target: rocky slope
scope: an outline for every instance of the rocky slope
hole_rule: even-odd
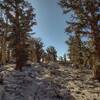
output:
[[[45,64],[34,64],[30,66],[24,67],[22,72],[13,70],[13,68],[6,68],[9,70],[4,70],[5,75],[4,80],[4,85],[0,85],[0,100],[100,100],[100,82],[99,82],[96,80],[92,80],[91,75],[92,75],[91,70],[84,69],[83,71],[80,71],[75,68],[66,66],[62,66],[58,64],[54,63],[51,63],[47,65]]]

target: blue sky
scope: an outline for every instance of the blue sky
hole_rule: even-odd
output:
[[[68,48],[66,44],[65,45],[66,36],[66,32],[65,34],[64,30],[66,26],[66,25],[65,21],[68,20],[68,16],[66,16],[64,15],[62,10],[58,4],[57,5],[58,0],[29,0],[34,8],[35,8],[36,12],[36,16],[37,24],[33,29],[34,32],[36,32],[35,36],[43,38],[42,39],[42,40],[44,43],[45,48],[52,45],[53,46],[57,49],[58,53],[58,56],[60,56],[64,54],[65,53],[67,53]]]

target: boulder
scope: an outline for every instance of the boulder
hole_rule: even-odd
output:
[[[0,85],[0,100],[2,100],[2,99],[4,92],[4,86],[2,85]]]

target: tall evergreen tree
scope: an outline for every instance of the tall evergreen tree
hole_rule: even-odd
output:
[[[6,53],[7,55],[6,51],[7,53],[7,46],[8,44],[7,37],[8,30],[10,27],[9,28],[10,24],[9,26],[8,21],[7,17],[3,14],[5,13],[0,5],[0,63],[2,64],[6,64],[7,57]],[[0,3],[1,6],[2,2],[2,0]]]
[[[82,68],[82,66],[84,62],[83,61],[83,57],[82,46],[82,42],[80,36],[80,34],[76,34],[75,36],[71,36],[68,41],[65,42],[69,45],[69,52],[68,56],[69,54],[69,58],[71,62],[71,63],[80,68]]]
[[[31,30],[31,27],[36,24],[35,17],[34,9],[32,8],[31,4],[24,0],[3,0],[3,1],[2,5],[1,5],[5,12],[5,16],[6,15],[8,19],[10,24],[11,24],[12,28],[11,34],[12,33],[14,37],[14,43],[13,43],[15,51],[16,65],[16,70],[20,70],[19,69],[21,70],[24,65],[26,64],[28,55],[27,42],[26,43],[27,37],[31,34],[29,34]]]
[[[67,62],[67,55],[65,53],[63,56],[64,60],[65,65]]]
[[[37,62],[40,63],[44,52],[43,47],[43,43],[41,39],[39,38],[32,38],[30,42],[31,55],[32,59],[35,59],[33,60]]]
[[[74,32],[78,29],[76,28],[78,28],[79,33],[85,34],[89,34],[89,35],[93,36],[94,43],[95,47],[96,61],[100,63],[100,22],[99,24],[100,20],[100,1],[98,0],[60,0],[60,2],[59,3],[64,10],[64,13],[68,13],[71,12],[70,15],[72,12],[72,16],[74,20],[72,22],[68,22],[69,25],[67,29],[68,29],[68,28]],[[94,66],[95,73],[93,74],[95,74],[95,78],[100,79],[100,74],[97,73],[100,73],[100,67],[97,67],[99,68],[99,72],[98,69],[96,70]]]
[[[79,31],[84,34],[89,34],[93,35],[94,39],[95,48],[97,57],[98,57],[99,60],[100,56],[100,51],[99,53],[100,49],[100,30],[99,26],[100,28],[100,22],[99,24],[100,18],[100,12],[99,14],[100,10],[99,8],[100,4],[100,1],[98,0],[76,0],[78,1],[74,0],[60,0],[60,4],[63,9],[64,7],[64,12],[67,13],[71,11],[74,13],[74,16],[73,16],[77,21],[74,20],[74,22],[70,22],[70,25],[73,25],[74,29],[75,32],[75,28],[77,25],[80,30]]]
[[[47,46],[46,52],[47,50],[48,57],[50,61],[56,61],[57,59],[57,52],[55,48],[56,47],[50,46],[48,48]]]

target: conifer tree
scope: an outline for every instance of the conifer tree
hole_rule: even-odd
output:
[[[65,65],[67,62],[67,55],[65,53],[63,56],[64,60]]]
[[[5,63],[6,65],[7,57],[7,53],[6,53],[8,49],[7,48],[8,43],[7,38],[8,29],[11,27],[9,27],[10,25],[9,26],[8,21],[7,17],[3,14],[5,13],[0,5],[0,63],[4,65]],[[0,4],[1,6],[2,2],[1,0]]]
[[[70,28],[68,29],[73,30],[74,33],[76,30],[76,26],[79,30],[78,29],[79,33],[84,34],[88,34],[92,36],[93,36],[94,45],[95,49],[96,61],[100,63],[100,22],[99,24],[100,20],[100,1],[98,0],[60,0],[59,4],[60,4],[63,9],[65,14],[71,12],[70,15],[71,13],[74,20],[72,22],[68,22],[69,25],[67,29]],[[95,66],[94,68],[94,77],[98,79],[100,79],[100,64],[96,71],[95,67],[96,68]]]
[[[57,59],[57,52],[55,48],[56,47],[50,46],[48,48],[47,46],[46,52],[47,50],[48,57],[50,61],[56,61]]]
[[[24,0],[3,0],[2,6],[1,4],[3,10],[5,11],[5,15],[6,15],[12,28],[11,32],[13,36],[14,40],[13,43],[13,47],[15,51],[16,67],[15,69],[17,70],[21,70],[24,65],[25,65],[27,61],[28,55],[27,39],[30,34],[28,34],[32,31],[31,28],[32,26],[36,24],[35,17],[35,15],[33,7],[32,8],[31,4]]]
[[[82,68],[84,62],[83,59],[83,55],[82,46],[82,42],[79,34],[74,35],[76,36],[71,36],[68,41],[65,42],[69,45],[69,52],[68,56],[69,54],[69,58],[71,62],[71,63],[80,68]]]
[[[33,40],[33,44],[36,58],[36,62],[40,63],[43,55],[44,50],[43,49],[43,43],[40,38],[34,38]]]

